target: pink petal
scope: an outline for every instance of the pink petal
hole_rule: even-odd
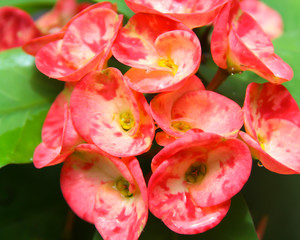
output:
[[[211,42],[211,53],[214,61],[220,68],[227,69],[227,56],[229,45],[228,37],[229,31],[227,27],[229,20],[230,14],[231,4],[230,2],[224,5],[224,6],[217,17],[215,21],[214,29],[212,33]]]
[[[284,119],[270,119],[262,123],[262,127],[258,130],[258,133],[261,137],[264,148],[267,153],[279,162],[297,172],[300,173],[300,139],[299,141],[300,128],[291,122]]]
[[[285,81],[291,80],[293,76],[293,72],[290,66],[282,60],[279,56],[274,53],[273,45],[271,41],[268,37],[262,30],[252,17],[245,13],[239,17],[236,27],[232,29],[231,34],[229,34],[230,49],[233,56],[233,61],[238,63],[241,70],[250,70],[267,79],[268,81],[279,84]]]
[[[188,130],[192,128],[196,128],[206,132],[216,133],[225,136],[237,136],[239,130],[243,124],[243,114],[238,104],[231,100],[217,93],[203,90],[190,91],[185,93],[180,96],[170,93],[166,93],[153,99],[151,103],[152,114],[159,126],[172,136],[180,137]],[[189,127],[184,131],[174,128],[172,124],[176,122],[183,122]],[[172,99],[173,95],[177,96]],[[190,104],[192,103],[198,103],[196,104]]]
[[[190,91],[197,90],[203,90],[205,89],[200,79],[195,75],[194,75],[185,80],[184,85],[175,91],[164,93],[162,93],[156,96],[151,100],[150,104],[151,114],[160,127],[170,134],[176,136],[180,137],[181,135],[182,134],[178,134],[175,130],[170,129],[170,123],[172,119],[171,112],[172,107],[174,103],[175,102],[179,99],[186,93]]]
[[[171,17],[177,19],[186,25],[191,28],[200,27],[211,23],[216,16],[219,12],[221,7],[228,1],[226,0],[214,0],[206,1],[202,0],[198,1],[193,0],[189,1],[172,1],[174,0],[165,1],[151,0],[153,1],[145,0],[125,0],[126,4],[135,12],[163,13],[163,15]]]
[[[122,16],[118,16],[115,12],[109,9],[105,8],[95,8],[78,17],[73,20],[71,26],[70,24],[65,33],[62,45],[61,53],[65,60],[71,64],[74,67],[78,69],[85,65],[91,59],[102,51],[106,52],[103,56],[105,59],[115,38],[120,25],[122,22]],[[86,26],[83,29],[82,26]]]
[[[1,35],[0,44],[0,51],[7,49],[21,46],[28,41],[40,35],[40,33],[30,15],[20,9],[12,7],[0,7],[0,37]]]
[[[89,61],[83,68],[77,69],[72,66],[65,60],[61,54],[61,49],[63,40],[59,40],[50,43],[40,49],[36,55],[36,65],[39,70],[40,71],[49,77],[64,81],[78,81],[87,73],[95,69],[100,65],[103,65],[104,61],[103,56],[104,52],[101,52]]]
[[[124,64],[132,67],[153,70],[157,68],[158,55],[155,48],[154,43],[157,37],[161,34],[169,31],[176,30],[189,30],[187,27],[180,23],[162,16],[157,15],[153,14],[139,13],[135,14],[121,30],[118,35],[112,49],[113,54],[116,59]]]
[[[94,218],[96,227],[104,239],[123,239],[134,240],[138,238],[146,224],[148,213],[148,201],[146,185],[140,168],[137,160],[135,159],[129,163],[129,167],[132,174],[137,176],[139,178],[136,182],[139,186],[140,191],[134,192],[134,197],[130,197],[133,199],[126,199],[117,191],[111,187],[111,184],[102,184],[98,190]]]
[[[196,205],[202,207],[210,207],[221,203],[229,199],[239,192],[249,177],[251,170],[252,160],[250,152],[246,145],[241,141],[237,139],[227,139],[218,135],[209,133],[189,131],[181,138],[168,145],[153,158],[151,167],[154,173],[161,163],[168,161],[170,174],[176,176],[184,187],[188,189]],[[185,180],[185,174],[190,166],[196,162],[205,164],[206,172],[202,180],[191,184]],[[170,182],[170,186],[173,186]]]
[[[135,91],[143,93],[155,93],[167,91],[173,91],[179,88],[183,83],[182,81],[175,81],[178,79],[175,79],[173,74],[167,71],[150,71],[141,69],[131,68],[130,70],[126,72],[125,76],[126,76],[125,80],[127,81],[128,86],[135,90]]]
[[[151,177],[148,185],[149,205],[150,210],[154,215],[162,220],[171,230],[181,234],[195,234],[204,232],[216,226],[225,216],[230,206],[230,200],[218,205],[212,207],[204,208],[196,206],[188,189],[181,177],[183,164],[184,165],[184,160],[181,165],[173,164],[168,160],[166,160],[155,170]]]
[[[57,164],[63,162],[67,154],[61,155],[60,156],[61,150],[61,146],[59,146],[55,148],[49,148],[46,144],[42,142],[36,148],[34,152],[33,159],[33,163],[36,168],[42,168],[46,166],[49,166]]]
[[[276,11],[269,7],[264,3],[258,0],[252,1],[254,0],[244,0],[240,2],[241,9],[246,12],[257,21],[267,35],[272,39],[276,38],[282,35],[283,29],[283,22],[281,17],[279,13],[276,12]]]
[[[42,140],[47,146],[51,148],[55,148],[62,145],[62,138],[65,125],[65,120],[67,119],[68,103],[67,91],[62,91],[57,97],[51,106],[46,117],[42,130]]]
[[[195,34],[189,31],[181,30],[172,30],[174,31],[169,31],[158,36],[155,41],[155,47],[159,55],[160,59],[171,59],[178,67],[178,69],[174,76],[177,80],[181,80],[191,75],[197,71],[199,67],[201,58],[201,48],[199,40]]]
[[[294,174],[299,173],[291,169],[278,161],[272,157],[262,149],[261,145],[246,133],[245,133],[241,131],[239,134],[242,139],[248,146],[254,158],[258,159],[262,163],[265,168],[271,171],[275,172],[279,174]]]

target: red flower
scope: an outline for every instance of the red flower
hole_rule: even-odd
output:
[[[122,21],[122,16],[117,14],[112,10],[101,4],[94,6],[94,5],[75,16],[65,28],[63,38],[59,40],[49,43],[40,49],[36,55],[36,66],[41,72],[50,77],[65,81],[78,81],[87,73],[98,68],[101,69],[109,56],[112,43],[115,38]],[[41,41],[47,43],[49,39],[46,38]],[[35,48],[32,52],[37,52]]]
[[[159,94],[153,98],[150,104],[152,116],[160,127],[168,134],[175,137],[182,137],[186,131],[197,128],[202,131],[214,133],[226,136],[237,136],[239,130],[243,124],[243,114],[238,104],[231,100],[215,92],[205,90],[200,80],[195,75],[186,80],[183,86],[176,91]],[[159,135],[158,141],[161,140]]]
[[[74,86],[68,85],[57,97],[53,103],[48,113],[43,126],[42,131],[42,143],[37,146],[35,150],[33,158],[33,162],[36,168],[40,168],[57,164],[63,162],[66,157],[73,152],[75,146],[83,142],[82,138],[78,134],[73,125],[70,114],[69,103],[71,93]]]
[[[264,166],[271,171],[282,174],[289,174],[300,173],[300,143],[299,139],[300,129],[300,113],[298,105],[284,86],[267,83],[263,84],[251,83],[247,89],[244,105],[245,127],[247,133],[240,132],[240,135],[249,146],[254,157],[260,160]]]
[[[203,232],[217,225],[223,218],[229,209],[231,197],[238,193],[247,180],[250,174],[252,162],[250,151],[244,143],[237,139],[231,138],[227,139],[218,135],[204,132],[200,133],[189,131],[183,137],[168,145],[153,158],[152,165],[153,174],[150,179],[148,186],[149,206],[151,212],[160,219],[171,229],[176,232],[183,234],[194,234]]]
[[[194,74],[199,67],[201,55],[201,48],[200,43],[196,35],[184,25],[178,22],[159,15],[139,13],[131,18],[125,27],[120,30],[112,49],[113,55],[121,62],[132,67],[125,75],[128,77],[128,85],[132,88],[139,92],[158,92],[175,89],[183,83],[182,80]]]
[[[252,71],[271,82],[279,84],[283,82],[291,80],[293,76],[293,72],[290,66],[282,60],[279,56],[274,53],[274,48],[272,42],[259,25],[252,17],[241,9],[238,1],[234,0],[224,6],[215,22],[215,25],[211,41],[211,50],[214,61],[220,68],[227,69],[228,71],[233,73],[248,70]]]
[[[95,146],[86,144],[78,146],[73,154],[66,159],[61,172],[61,189],[65,199],[75,213],[83,219],[95,225],[97,229],[104,239],[113,239],[137,240],[146,223],[148,215],[147,190],[143,176],[137,159],[133,158],[122,160],[104,153]]]
[[[114,156],[125,157],[138,155],[146,151],[151,147],[154,134],[154,123],[149,113],[149,106],[143,94],[132,91],[126,84],[120,71],[114,68],[109,68],[102,71],[93,71],[86,75],[76,86],[71,97],[71,112],[73,121],[76,128],[80,134],[87,142],[96,144],[102,150]]]

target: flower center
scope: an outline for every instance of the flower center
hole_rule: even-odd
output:
[[[185,174],[185,181],[192,184],[197,182],[201,181],[206,174],[207,170],[207,168],[206,164],[198,162],[195,162],[189,167]]]
[[[172,59],[159,59],[158,64],[160,67],[164,67],[170,69],[172,72],[174,76],[176,74],[178,70],[178,66],[176,65]]]
[[[193,128],[189,125],[190,124],[184,121],[172,121],[171,126],[175,129],[182,132],[186,132],[191,129]]]
[[[135,123],[134,117],[132,113],[130,112],[124,112],[120,114],[119,119],[120,124],[123,129],[123,130],[128,131],[134,127]]]
[[[115,183],[115,187],[124,197],[129,198],[133,196],[133,192],[132,194],[129,190],[129,182],[125,179],[123,177],[119,177]]]

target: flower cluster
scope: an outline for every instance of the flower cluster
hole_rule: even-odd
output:
[[[38,169],[64,162],[61,173],[61,188],[66,201],[77,215],[95,226],[104,239],[138,239],[146,224],[149,210],[172,230],[182,234],[194,234],[201,233],[216,226],[225,216],[229,209],[231,198],[241,190],[251,174],[252,156],[256,158],[270,171],[285,174],[300,173],[300,144],[297,137],[300,133],[300,112],[296,102],[281,83],[293,79],[293,70],[274,51],[271,40],[282,33],[281,16],[258,0],[215,0],[173,1],[125,0],[126,4],[136,13],[123,27],[123,16],[117,13],[116,6],[108,2],[79,6],[72,0],[58,1],[55,8],[34,23],[28,15],[12,8],[0,8],[0,20],[9,15],[11,23],[17,29],[2,30],[19,36],[24,34],[24,38],[11,37],[0,41],[0,50],[21,45],[27,53],[35,56],[36,66],[45,75],[65,82],[65,88],[57,97],[49,111],[42,129],[42,141],[35,149],[33,163]],[[270,82],[262,84],[252,83],[248,86],[243,109],[232,100],[213,91],[229,75],[247,70],[252,71]],[[201,66],[201,44],[199,38],[192,29],[209,25],[213,29],[210,41],[212,58],[219,69],[215,77],[206,88],[195,74]],[[152,158],[151,165],[152,173],[147,184],[136,156],[143,154],[151,148],[154,139],[164,148]],[[108,67],[111,56],[130,68],[124,75],[117,68]],[[150,93],[155,95],[150,102],[145,99]],[[246,132],[240,131],[244,124]]]

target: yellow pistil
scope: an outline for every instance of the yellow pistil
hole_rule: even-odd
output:
[[[129,190],[129,183],[125,178],[121,177],[120,177],[116,180],[115,185],[115,187],[123,196],[128,198],[133,196],[133,192],[132,194]]]
[[[171,124],[172,127],[177,130],[182,132],[186,132],[192,128],[189,124],[190,123],[188,123],[184,121],[173,121]]]
[[[161,67],[167,68],[171,70],[174,76],[176,74],[178,70],[178,66],[175,64],[173,60],[169,58],[170,59],[165,59],[163,58],[158,60],[158,65]]]
[[[123,130],[128,131],[134,127],[135,123],[134,117],[132,113],[130,112],[124,112],[120,114],[119,119],[120,124],[123,129]]]
[[[189,167],[185,174],[185,181],[191,184],[201,181],[206,174],[207,170],[207,168],[206,164],[198,162],[195,162]]]

